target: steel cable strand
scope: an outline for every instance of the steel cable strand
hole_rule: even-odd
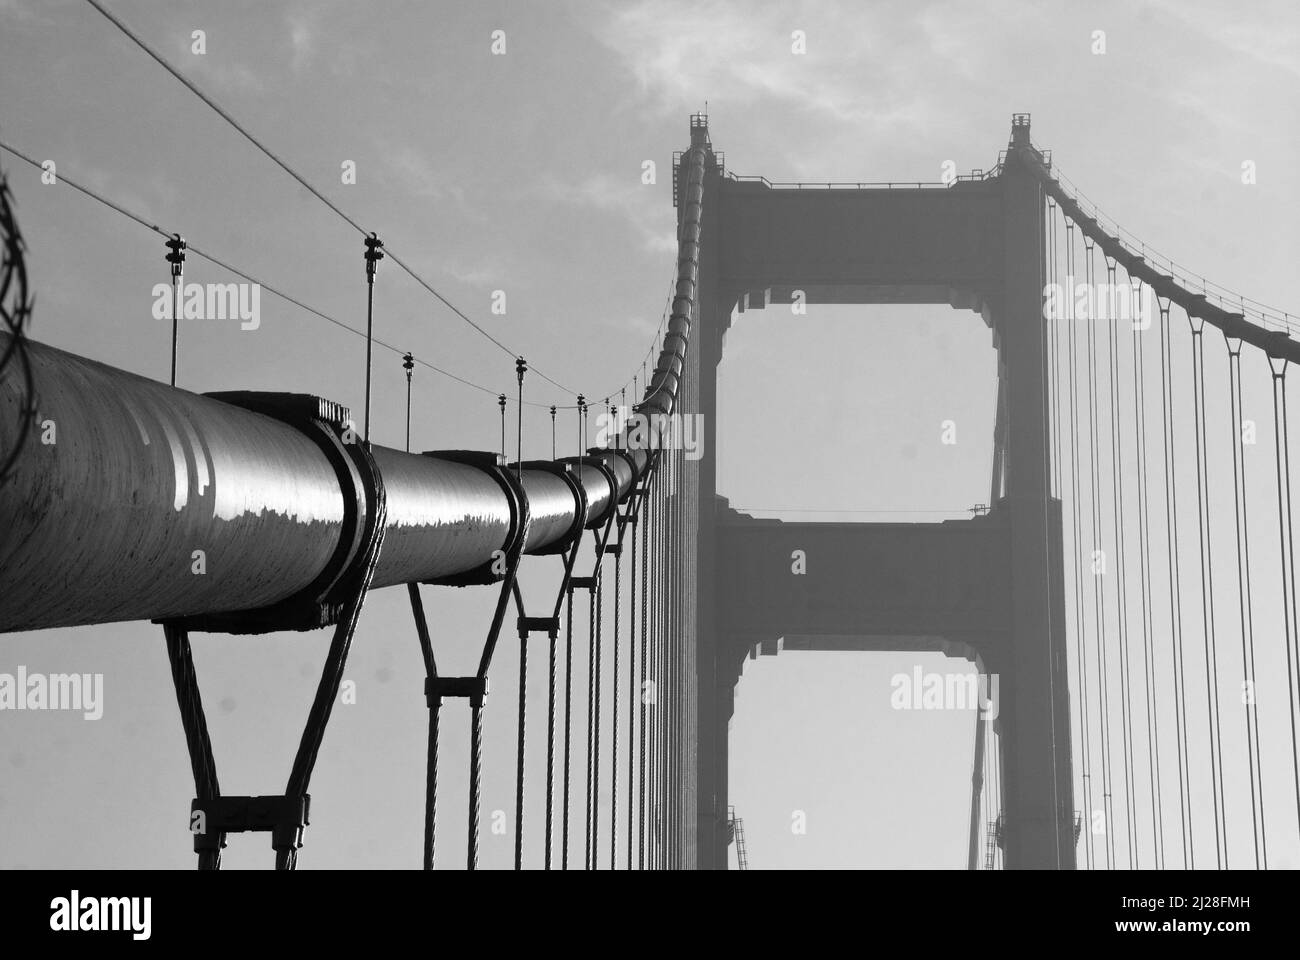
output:
[[[555,736],[557,689],[558,637],[553,630],[548,637],[548,682],[547,755],[545,820],[545,870],[552,869],[553,856],[555,772]]]
[[[628,679],[627,800],[626,869],[633,870],[635,863],[635,853],[637,798],[636,720],[638,695],[637,688],[637,577],[638,557],[637,528],[640,521],[640,502],[634,483],[629,504],[632,520],[632,531],[630,540],[631,560],[629,580],[628,628],[629,632]],[[642,650],[644,650],[644,637],[642,637]]]
[[[675,837],[676,867],[680,870],[686,866],[684,775],[683,763],[685,702],[685,624],[686,606],[684,585],[685,573],[685,552],[684,543],[686,496],[683,453],[677,449],[677,502],[673,567],[676,586],[675,593],[675,671],[676,681],[674,689],[675,711],[674,751],[675,779]]]
[[[1069,327],[1069,345],[1068,386],[1071,426],[1071,504],[1073,539],[1073,566],[1075,587],[1076,656],[1079,673],[1082,744],[1082,774],[1089,826],[1085,860],[1089,870],[1095,867],[1095,847],[1091,825],[1094,806],[1091,770],[1091,726],[1090,721],[1087,664],[1087,648],[1084,625],[1082,573],[1080,564],[1081,522],[1079,499],[1081,495],[1077,374],[1078,364],[1077,348],[1078,325],[1074,310],[1074,297],[1071,289],[1066,298]],[[1075,262],[1074,223],[1066,219],[1066,275],[1069,282],[1073,287]]]
[[[1099,449],[1097,443],[1097,377],[1095,324],[1087,317],[1088,321],[1088,377],[1090,412],[1089,416],[1092,534],[1093,544],[1092,563],[1095,625],[1098,632],[1098,680],[1102,744],[1103,801],[1107,858],[1107,869],[1113,869],[1115,860],[1113,802],[1111,791],[1111,747],[1109,705],[1109,675],[1105,623],[1105,598],[1104,577],[1098,572],[1096,561],[1101,539],[1098,489],[1100,485]],[[1089,290],[1094,289],[1095,266],[1092,241],[1085,237],[1085,271]],[[1105,555],[1102,549],[1103,564]]]
[[[426,763],[426,826],[425,849],[425,869],[434,870],[436,861],[437,793],[438,783],[440,703],[429,709],[427,756]]]
[[[573,585],[569,583],[565,597],[566,610],[565,661],[565,722],[563,755],[563,789],[561,870],[567,870],[570,844],[571,782],[572,725],[573,716],[572,703],[573,635]],[[577,450],[580,457],[583,450],[583,424],[582,395],[578,396],[577,430]],[[575,552],[581,549],[581,532],[572,548]]]
[[[561,843],[561,870],[568,870],[571,797],[571,757],[572,705],[573,627],[573,589],[571,585],[566,593],[565,677],[564,704],[565,725],[563,751],[563,787]]]
[[[593,645],[595,654],[593,748],[591,799],[591,870],[598,870],[599,850],[599,809],[601,708],[603,692],[601,687],[603,598],[603,551],[596,564],[594,598],[594,628]]]
[[[426,675],[426,704],[429,711],[428,738],[426,756],[426,781],[424,823],[423,870],[434,870],[436,857],[436,823],[439,746],[439,718],[443,697],[429,692],[429,685],[437,676],[437,667],[419,589],[419,584],[410,582],[407,586]]]
[[[665,741],[668,688],[666,674],[666,618],[667,569],[665,553],[668,503],[666,489],[668,480],[666,463],[661,462],[662,475],[658,479],[658,521],[656,534],[656,592],[655,619],[656,641],[656,688],[654,736],[655,742],[654,775],[655,780],[654,807],[655,867],[660,870],[666,869],[665,765],[666,747]]]
[[[521,636],[519,647],[519,677],[518,700],[516,786],[514,866],[517,871],[522,869],[522,853],[524,822],[524,780],[526,740],[528,639]]]
[[[354,634],[385,541],[387,510],[385,486],[368,444],[359,444],[354,461],[361,470],[365,491],[366,515],[365,553],[362,566],[348,586],[349,598],[339,616],[322,676],[284,793],[289,797],[305,796],[342,679]],[[295,869],[297,858],[296,846],[277,846],[277,869]]]
[[[675,739],[676,699],[676,609],[675,554],[676,513],[679,505],[676,498],[675,453],[670,450],[667,455],[664,555],[665,599],[663,614],[664,620],[664,701],[664,737],[662,743],[664,774],[663,782],[664,866],[666,870],[675,869],[675,834],[676,798],[675,761],[677,744]]]
[[[470,782],[467,831],[468,835],[467,858],[467,870],[472,871],[477,869],[479,854],[479,813],[481,806],[482,740],[482,715],[483,707],[482,698],[476,695],[471,698],[471,746]]]
[[[646,700],[648,692],[647,662],[650,639],[647,633],[647,618],[648,600],[647,573],[650,563],[648,540],[651,521],[648,491],[644,490],[639,495],[645,512],[641,525],[641,550],[642,556],[641,579],[640,631],[642,640],[640,652],[640,667],[641,687],[638,697],[638,725],[639,745],[638,768],[638,869],[645,870],[645,832],[647,773],[646,769],[647,757]],[[653,478],[648,477],[642,480],[643,486]]]
[[[1139,565],[1142,609],[1144,693],[1147,720],[1149,784],[1152,810],[1153,850],[1157,870],[1164,867],[1164,843],[1162,781],[1159,754],[1159,735],[1155,680],[1151,665],[1153,657],[1153,630],[1150,567],[1150,552],[1148,464],[1145,402],[1145,367],[1142,332],[1149,328],[1149,319],[1139,312],[1140,321],[1133,324],[1132,335],[1135,411],[1134,440],[1138,474],[1139,546]],[[1141,283],[1138,279],[1137,303],[1142,304]]]
[[[1246,561],[1244,566],[1246,590],[1245,605],[1248,628],[1249,672],[1253,682],[1256,675],[1255,650],[1255,640],[1253,626],[1253,593],[1251,580],[1248,502],[1245,471],[1244,448],[1240,448],[1242,463],[1242,512],[1243,544]],[[1259,799],[1259,810],[1261,865],[1263,869],[1268,869],[1267,834],[1265,815],[1265,795],[1262,778],[1263,762],[1260,740],[1260,730],[1256,702],[1252,699],[1249,706],[1253,727],[1253,745],[1255,760],[1255,776]],[[1241,378],[1239,372],[1237,386],[1237,409],[1242,412]],[[1238,441],[1242,439],[1238,431]]]
[[[1175,728],[1179,750],[1180,814],[1183,838],[1184,868],[1194,869],[1195,858],[1193,809],[1191,805],[1190,776],[1190,742],[1187,731],[1186,712],[1186,685],[1183,643],[1181,592],[1181,570],[1178,532],[1176,437],[1172,426],[1173,394],[1170,307],[1168,300],[1161,300],[1162,426],[1164,441],[1167,545],[1168,549],[1171,615],[1171,642],[1174,665],[1173,677],[1175,690]]]
[[[1211,787],[1215,820],[1216,866],[1221,869],[1226,865],[1226,822],[1223,817],[1221,741],[1219,735],[1217,649],[1214,626],[1213,583],[1209,524],[1207,447],[1205,429],[1204,371],[1202,334],[1203,324],[1189,315],[1188,319],[1192,329],[1193,370],[1198,508],[1198,524],[1202,588],[1203,637],[1206,674],[1207,712],[1210,737]]]
[[[185,736],[198,800],[205,803],[221,796],[213,751],[192,656],[192,650],[187,631],[179,624],[168,622],[163,624],[166,646]],[[220,851],[225,845],[225,833],[217,835],[216,848],[200,851],[198,858],[198,870],[220,870],[221,855]]]
[[[1285,376],[1288,365],[1286,359],[1276,362],[1270,357],[1275,443],[1275,464],[1278,495],[1278,518],[1285,636],[1283,645],[1286,650],[1288,678],[1289,715],[1297,823],[1300,827],[1300,740],[1297,736],[1297,676],[1300,672],[1300,640],[1296,639],[1300,624],[1297,620],[1294,557],[1294,532],[1292,522],[1291,489],[1289,462],[1289,432],[1286,414]]]
[[[1061,305],[1066,298],[1055,296],[1061,289],[1058,266],[1059,250],[1055,199],[1047,198],[1047,249],[1048,283],[1053,297],[1050,310],[1045,311],[1045,324],[1047,336],[1047,352],[1051,359],[1048,385],[1050,389],[1050,427],[1044,426],[1050,434],[1052,457],[1050,480],[1052,490],[1059,503],[1064,504],[1064,475],[1061,438],[1062,429],[1061,378],[1061,326],[1065,319]],[[1068,622],[1061,622],[1066,660],[1067,688],[1068,684]],[[1064,518],[1062,513],[1062,551],[1064,548]],[[1083,785],[1081,781],[1077,796],[1083,796]],[[1046,549],[1049,556],[1053,552],[1049,542]],[[1047,530],[1051,525],[1050,518],[1045,517]],[[1075,718],[1071,716],[1068,720],[1072,726]]]
[[[593,685],[595,673],[595,592],[591,589],[588,593],[589,609],[588,628],[587,713],[586,738],[586,780],[584,810],[585,823],[584,860],[584,869],[591,869],[593,752],[593,726],[595,690]]]
[[[650,650],[652,679],[648,714],[650,750],[646,804],[650,850],[647,860],[651,869],[659,869],[659,844],[663,842],[660,827],[659,787],[663,776],[659,764],[659,755],[663,747],[663,735],[660,729],[663,711],[660,699],[663,695],[663,666],[660,660],[660,649],[663,643],[663,632],[658,609],[663,603],[663,552],[659,529],[663,527],[663,505],[662,494],[663,480],[660,476],[659,459],[660,455],[656,453],[654,479],[654,511],[654,528],[651,534],[654,550],[654,573],[649,582],[654,591],[654,598],[650,606],[650,628],[654,643]]]
[[[1119,415],[1122,399],[1119,380],[1120,364],[1116,342],[1114,298],[1116,269],[1114,261],[1107,257],[1107,340],[1111,433],[1112,513],[1117,565],[1117,635],[1120,657],[1122,751],[1125,795],[1126,831],[1130,868],[1140,868],[1139,849],[1137,842],[1135,783],[1133,768],[1131,684],[1131,663],[1129,657],[1126,579],[1126,562],[1122,454],[1122,421]]]
[[[1261,867],[1260,839],[1262,815],[1262,793],[1257,787],[1256,733],[1252,707],[1254,698],[1253,649],[1253,624],[1250,611],[1249,561],[1248,534],[1245,500],[1246,495],[1240,379],[1240,340],[1235,341],[1225,335],[1225,344],[1228,354],[1230,417],[1233,433],[1233,477],[1235,540],[1238,582],[1239,615],[1243,677],[1243,701],[1252,815],[1252,839],[1256,870]]]
[[[617,870],[618,782],[619,663],[620,659],[620,646],[619,642],[620,624],[621,551],[621,542],[615,556],[613,644],[613,652],[611,672],[612,688],[611,721],[611,765],[610,780],[611,802],[610,829],[611,870]]]

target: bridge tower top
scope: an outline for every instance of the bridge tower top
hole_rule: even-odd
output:
[[[708,115],[704,113],[691,114],[690,121],[690,130],[691,144],[692,148],[702,146],[711,149],[711,142],[708,127]]]
[[[1030,143],[1030,113],[1014,113],[1012,120],[1012,126],[1011,147],[1028,147]]]

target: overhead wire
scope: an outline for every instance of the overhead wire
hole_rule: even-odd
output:
[[[366,338],[366,332],[338,319],[254,275],[249,271],[199,247],[187,239],[187,252],[249,282],[257,285],[279,299],[362,339]],[[173,237],[176,232],[167,230],[122,205],[70,178],[61,170],[58,174],[58,180],[84,195],[165,239]],[[496,397],[499,391],[467,379],[417,356],[412,356],[415,363],[468,388]],[[38,170],[43,169],[40,163],[24,152],[8,143],[0,141],[0,148]],[[531,400],[523,401],[524,406],[539,408],[578,409],[576,404],[554,404]],[[403,357],[409,352],[375,336],[372,343],[394,354]],[[643,357],[647,358],[654,353],[654,338]],[[661,321],[657,334],[665,321]]]
[[[98,0],[86,1],[130,40],[212,110],[251,144],[335,214],[364,236],[371,234],[360,223],[314,186],[285,160],[270,148],[149,44],[134,30]],[[385,248],[388,258],[457,317],[502,351],[513,358],[521,353],[510,347],[473,319],[425,279],[387,244]],[[575,391],[532,364],[533,373],[571,397]],[[625,388],[631,377],[620,388]]]

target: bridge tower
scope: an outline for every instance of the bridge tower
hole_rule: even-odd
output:
[[[711,147],[706,116],[692,117],[692,146],[707,146],[697,316],[693,317],[690,374],[697,378],[691,411],[702,415],[705,432],[693,490],[698,519],[695,555],[693,706],[694,762],[683,783],[688,816],[685,866],[725,870],[729,835],[728,740],[736,687],[745,658],[782,649],[938,650],[973,660],[981,672],[997,675],[1004,806],[1002,837],[1007,868],[1073,869],[1075,861],[1060,502],[1051,495],[1046,332],[1041,310],[1045,277],[1045,196],[1022,160],[1032,148],[1028,115],[1015,116],[1008,150],[996,170],[944,186],[875,186],[830,190],[781,188],[764,180],[730,177]],[[996,431],[994,495],[988,513],[967,520],[916,524],[791,523],[754,519],[731,510],[716,488],[717,371],[733,312],[788,305],[795,289],[816,303],[942,303],[976,312],[990,328],[998,357],[1000,411]],[[807,555],[807,575],[790,576],[794,549]]]

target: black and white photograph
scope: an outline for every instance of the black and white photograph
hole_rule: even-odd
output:
[[[479,898],[522,900],[542,918],[580,908],[569,935],[625,923],[663,897],[712,915],[718,937],[772,897],[819,902],[843,924],[861,910],[894,927],[970,943],[985,922],[1022,945],[1106,940],[1235,950],[1269,928],[1265,875],[1300,869],[1300,405],[1291,431],[1300,361],[1300,7],[1288,0],[0,0],[0,889],[0,924],[16,936],[85,944],[203,941],[196,901],[233,936],[263,929],[254,902],[289,916],[353,895],[394,906],[386,937],[457,921],[497,926]],[[606,872],[604,880],[418,877],[430,872]],[[787,880],[685,878],[706,871],[815,873]],[[318,916],[305,931],[341,946]]]

